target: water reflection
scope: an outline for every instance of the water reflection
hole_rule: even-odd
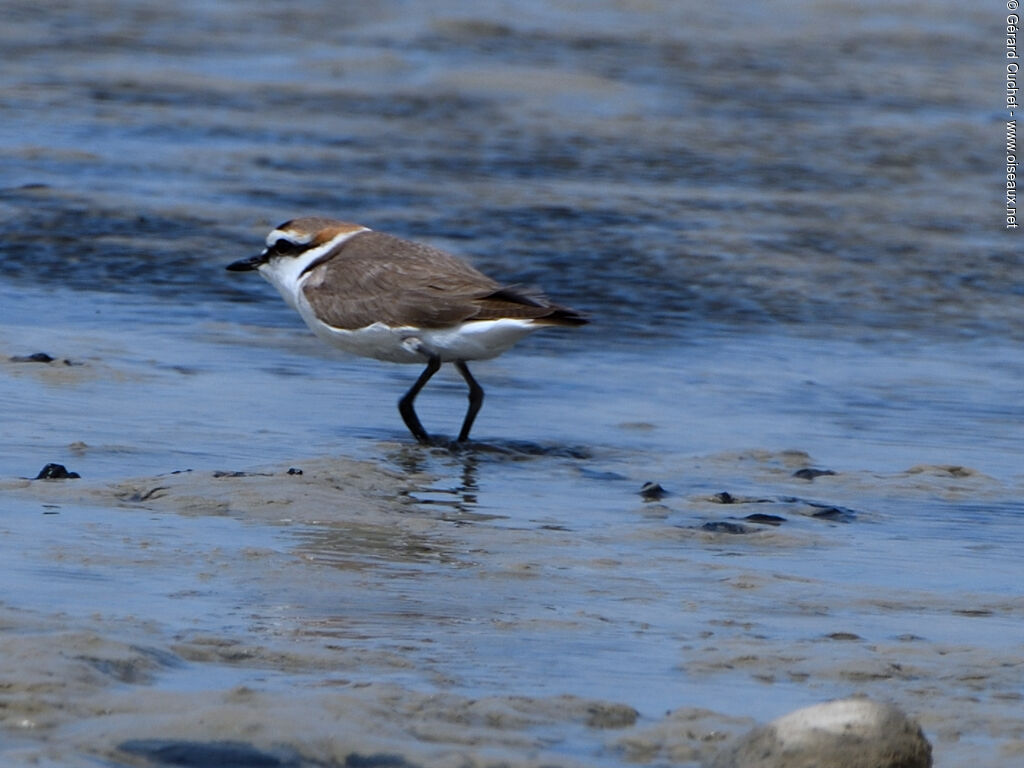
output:
[[[434,438],[429,445],[403,444],[386,454],[386,460],[411,478],[431,478],[421,486],[413,486],[406,493],[407,498],[422,511],[426,508],[441,510],[442,518],[457,523],[467,523],[499,519],[505,519],[506,515],[484,512],[479,508],[481,491],[480,473],[491,465],[509,463],[519,464],[536,460],[568,459],[574,462],[592,458],[592,450],[582,446],[536,443],[531,441],[497,441],[461,443],[443,438]],[[500,484],[507,489],[505,479]]]
[[[440,510],[442,518],[458,523],[466,523],[483,520],[494,519],[494,515],[482,514],[474,510],[479,500],[479,456],[475,449],[468,449],[453,441],[436,440],[428,445],[411,444],[401,446],[386,457],[407,476],[413,478],[420,476],[434,478],[422,486],[413,486],[405,494],[416,506],[433,507]],[[454,485],[445,483],[446,478],[457,479]]]
[[[410,521],[426,516],[459,526],[501,519],[506,516],[480,511],[480,472],[482,463],[493,457],[524,457],[530,455],[504,446],[475,443],[463,444],[444,439],[436,439],[427,445],[414,443],[400,444],[386,454],[387,461],[402,472],[409,481],[400,493],[402,511],[411,510]],[[451,541],[434,533],[424,534],[400,525],[342,521],[331,521],[299,529],[293,534],[298,541],[296,552],[305,559],[345,569],[361,570],[369,566],[379,567],[382,562],[396,564],[430,563],[459,564],[461,552]]]

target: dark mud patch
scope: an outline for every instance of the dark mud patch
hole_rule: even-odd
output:
[[[184,768],[300,768],[309,764],[295,750],[281,749],[270,752],[240,741],[201,742],[154,739],[127,740],[116,747],[120,751],[146,759],[150,764],[158,766],[180,766]],[[390,765],[398,766],[405,765],[404,761],[396,761],[375,763],[383,768]],[[358,763],[362,756],[358,756],[354,765],[361,764],[369,766],[375,764],[371,762]]]

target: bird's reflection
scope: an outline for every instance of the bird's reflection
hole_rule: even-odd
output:
[[[388,458],[410,478],[424,477],[424,484],[410,487],[406,496],[417,505],[429,506],[445,510],[443,517],[452,521],[467,523],[481,520],[494,519],[499,516],[480,512],[477,508],[479,503],[479,470],[481,462],[478,448],[473,444],[469,445],[435,439],[429,444],[412,444],[400,446]]]
[[[554,446],[522,441],[462,442],[433,437],[429,443],[405,443],[392,449],[387,455],[390,462],[398,468],[412,481],[405,495],[418,506],[440,507],[445,510],[444,518],[456,522],[469,522],[498,519],[505,519],[505,515],[485,512],[487,505],[480,502],[481,490],[479,478],[481,469],[488,465],[556,457],[574,460],[589,459],[591,455],[588,449],[575,446]],[[423,478],[421,486],[414,481]]]

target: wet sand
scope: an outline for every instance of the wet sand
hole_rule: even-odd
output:
[[[225,749],[273,756],[283,764],[342,764],[353,756],[397,756],[413,765],[692,764],[709,759],[726,739],[754,725],[754,719],[692,702],[724,703],[743,690],[753,690],[770,713],[783,702],[825,700],[841,690],[893,701],[921,720],[946,765],[981,749],[1005,764],[1024,744],[1019,709],[1023,670],[1015,637],[1024,606],[1015,594],[899,588],[882,573],[856,575],[861,563],[843,542],[850,526],[881,526],[880,517],[859,510],[857,523],[837,523],[819,507],[772,491],[812,482],[816,498],[865,498],[866,490],[912,503],[946,494],[983,498],[993,493],[992,479],[960,467],[915,467],[888,477],[856,472],[794,481],[792,472],[811,463],[807,455],[756,453],[694,458],[694,466],[732,471],[739,463],[762,490],[760,497],[672,495],[650,502],[620,495],[620,525],[605,529],[573,525],[583,510],[568,510],[560,520],[508,520],[430,503],[440,478],[341,457],[299,460],[243,470],[196,470],[109,483],[74,480],[7,480],[0,489],[12,509],[2,529],[7,543],[19,550],[7,567],[28,583],[46,562],[48,594],[12,593],[3,610],[3,727],[14,738],[4,759],[86,765],[92,757],[145,766],[144,756]],[[439,454],[448,450],[383,444],[384,452]],[[668,692],[638,693],[666,673],[676,679]],[[658,645],[671,649],[639,665],[626,659]],[[946,564],[918,562],[905,567],[942,569]],[[502,461],[550,462],[523,454]],[[455,458],[460,461],[489,451],[479,447]],[[597,681],[608,696],[592,696]]]

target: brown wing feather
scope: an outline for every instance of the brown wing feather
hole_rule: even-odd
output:
[[[537,291],[517,286],[505,286],[495,292],[475,300],[478,310],[473,319],[482,320],[505,318],[532,319],[544,324],[576,326],[586,324],[589,320],[577,311],[551,302],[545,295]]]
[[[463,261],[445,251],[382,233],[367,231],[349,238],[311,270],[303,292],[319,316],[331,326],[346,329],[357,329],[379,322],[395,327],[442,328],[473,320],[488,320],[502,318],[531,318],[555,324],[581,325],[587,320],[573,310],[553,304],[539,293],[516,287],[504,287]]]

